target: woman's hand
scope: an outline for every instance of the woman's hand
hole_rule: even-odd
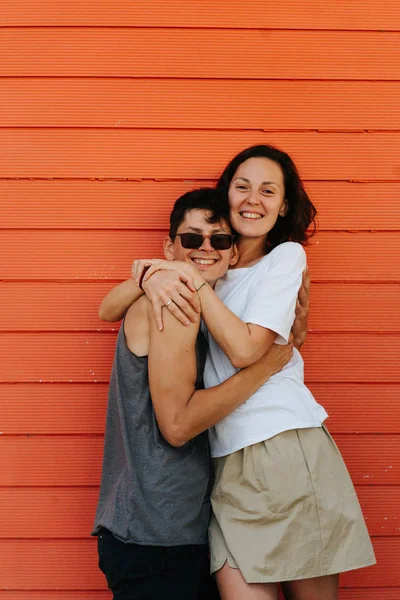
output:
[[[307,267],[303,273],[302,284],[298,293],[298,296],[296,304],[296,316],[291,330],[293,337],[293,345],[299,350],[304,343],[307,335],[308,325],[309,304],[310,288],[310,279],[308,269]]]
[[[167,306],[169,310],[183,325],[187,326],[192,322],[196,321],[200,312],[200,304],[194,281],[197,271],[184,262],[153,259],[151,260],[135,260],[132,267],[132,276],[138,284],[140,280],[142,288],[152,303],[156,321],[159,331],[163,330],[162,307]],[[142,278],[143,271],[147,266],[148,270]]]
[[[166,262],[174,262],[172,261],[167,261],[164,259],[138,259],[133,261],[131,271],[131,275],[134,280],[139,283],[145,269],[149,269],[151,266],[159,264],[161,265]],[[177,270],[176,266],[170,268]]]
[[[159,271],[177,271],[182,279],[192,291],[197,291],[194,282],[194,278],[198,272],[192,267],[185,262],[177,261],[172,261],[160,259],[138,259],[133,262],[132,267],[132,277],[138,284],[146,282],[152,275]]]

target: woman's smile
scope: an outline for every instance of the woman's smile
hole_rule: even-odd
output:
[[[241,211],[240,213],[239,211],[240,216],[245,219],[252,219],[254,220],[263,218],[264,215],[262,215],[258,213],[245,211]]]
[[[279,215],[283,214],[285,207],[285,191],[282,171],[280,165],[269,159],[262,157],[253,157],[243,162],[236,171],[229,187],[229,196],[231,223],[234,229],[243,237],[253,238],[267,235],[275,225]]]

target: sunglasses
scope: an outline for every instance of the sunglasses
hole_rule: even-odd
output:
[[[213,249],[218,250],[226,250],[231,248],[234,240],[234,236],[229,234],[220,234],[204,235],[197,233],[184,233],[180,234],[175,234],[174,238],[176,237],[180,237],[181,244],[183,248],[188,249],[198,249],[203,245],[204,239],[208,238]]]

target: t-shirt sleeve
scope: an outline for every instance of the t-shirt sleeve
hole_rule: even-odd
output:
[[[287,242],[275,248],[269,256],[269,260],[264,260],[252,285],[249,295],[250,300],[247,305],[243,321],[254,324],[270,329],[278,334],[277,343],[287,343],[289,338],[291,328],[294,321],[297,296],[301,283],[303,271],[306,265],[306,255],[301,245],[293,242]]]

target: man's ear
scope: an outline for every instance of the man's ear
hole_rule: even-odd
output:
[[[164,246],[163,244],[164,249],[164,253],[166,260],[168,260],[173,261],[174,259],[174,243],[170,237],[169,236],[164,239]]]
[[[229,265],[232,267],[236,265],[239,259],[239,253],[238,248],[236,243],[234,243],[232,247],[232,253],[230,258]]]
[[[284,217],[287,215],[288,209],[288,204],[286,199],[284,199],[281,209],[279,211],[279,216]]]

